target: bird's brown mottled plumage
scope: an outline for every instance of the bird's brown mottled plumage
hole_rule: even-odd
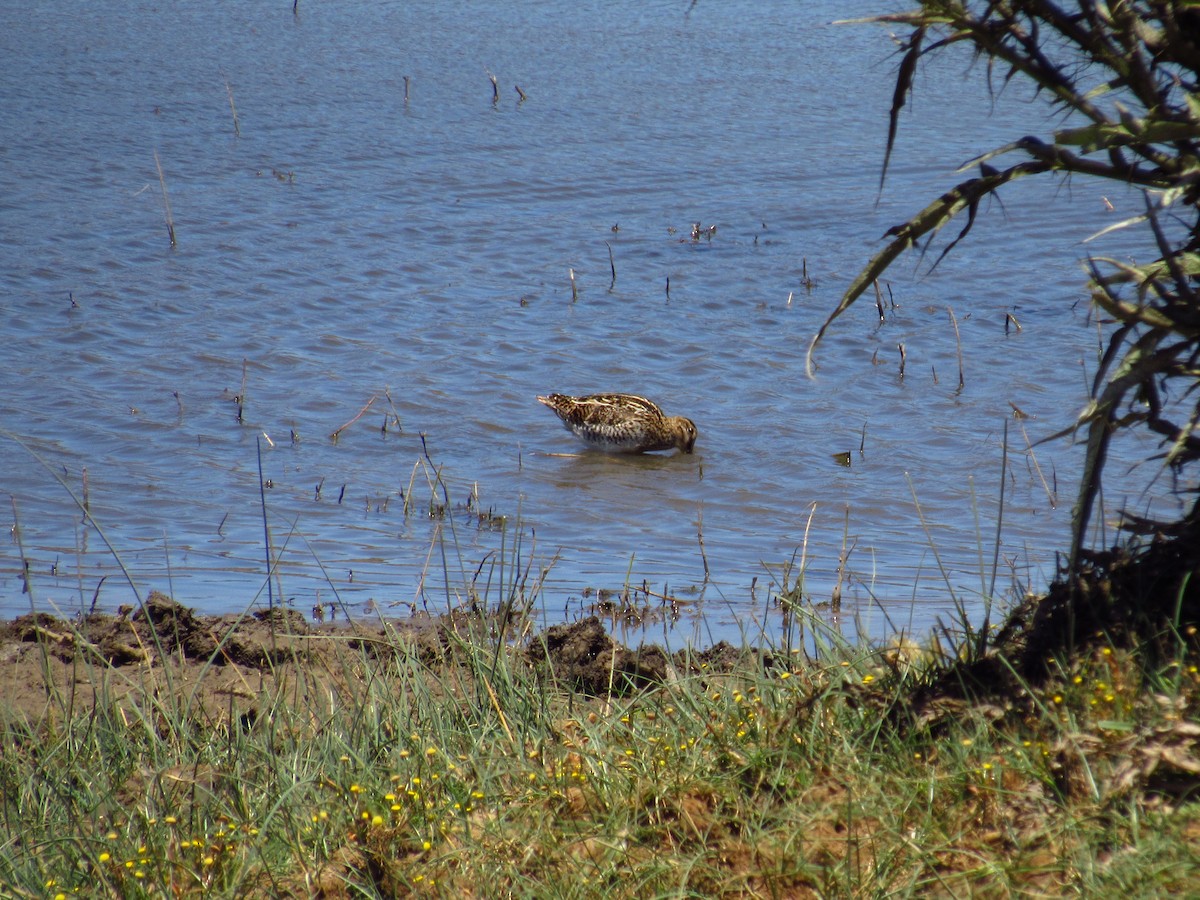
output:
[[[630,394],[609,393],[576,397],[559,394],[537,397],[538,401],[552,409],[562,421],[565,427],[591,447],[612,452],[639,453],[677,448],[685,453],[692,453],[698,433],[693,422],[685,417],[667,417],[656,404],[646,398]]]

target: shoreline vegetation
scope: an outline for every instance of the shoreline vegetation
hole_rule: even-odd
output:
[[[282,608],[239,616],[202,616],[157,592],[131,613],[63,618],[31,613],[0,626],[0,791],[6,837],[0,844],[0,883],[14,897],[732,896],[741,897],[1176,895],[1200,883],[1200,661],[1200,598],[1182,559],[1152,558],[1177,546],[1165,541],[1135,556],[1119,551],[1094,556],[1088,574],[1020,605],[985,640],[968,628],[927,641],[847,642],[815,632],[790,649],[718,644],[704,651],[622,647],[595,617],[536,631],[524,615],[484,604],[398,622],[316,624]],[[1063,604],[1068,591],[1094,602]]]
[[[1004,81],[1023,80],[1082,126],[1018,140],[976,158],[972,175],[887,234],[890,240],[857,277],[809,346],[809,364],[823,333],[907,251],[923,247],[954,219],[965,220],[938,260],[968,236],[980,205],[1016,179],[1037,175],[1143,187],[1146,211],[1111,227],[1147,227],[1162,258],[1148,263],[1091,258],[1088,287],[1094,306],[1112,319],[1086,411],[1062,433],[1083,435],[1088,450],[1065,566],[1043,596],[1026,597],[994,626],[961,620],[924,639],[848,640],[810,615],[797,642],[688,651],[622,647],[591,617],[537,631],[529,617],[541,588],[519,556],[478,595],[472,582],[447,591],[447,613],[405,621],[316,626],[275,604],[271,581],[279,578],[263,492],[267,610],[207,618],[156,592],[120,616],[86,615],[70,620],[32,613],[0,626],[0,884],[6,897],[714,897],[1196,896],[1200,891],[1200,558],[1200,504],[1192,500],[1172,522],[1122,515],[1127,543],[1089,550],[1090,524],[1103,519],[1102,479],[1110,441],[1135,428],[1152,433],[1164,464],[1153,486],[1187,499],[1196,493],[1200,280],[1200,13],[1186,4],[1027,4],[926,3],[869,21],[905,29],[883,170],[923,57],[965,43]]]

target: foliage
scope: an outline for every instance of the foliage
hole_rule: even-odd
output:
[[[1200,9],[1197,2],[1080,2],[1072,4],[1030,0],[964,3],[957,0],[922,0],[914,10],[868,20],[911,29],[903,46],[890,114],[884,175],[894,146],[900,113],[912,89],[920,60],[964,43],[986,63],[989,85],[1024,82],[1045,98],[1072,124],[1043,139],[1025,135],[968,163],[980,173],[959,183],[907,221],[888,230],[889,243],[863,269],[810,343],[808,365],[825,331],[899,256],[965,214],[965,223],[938,260],[969,234],[982,201],[1016,179],[1032,175],[1085,176],[1137,186],[1144,191],[1145,212],[1114,227],[1149,228],[1161,256],[1145,265],[1093,257],[1088,287],[1095,305],[1116,321],[1093,384],[1091,403],[1064,434],[1086,428],[1087,456],[1075,512],[1070,568],[1077,566],[1111,438],[1121,429],[1143,426],[1160,437],[1166,464],[1176,473],[1200,459],[1200,300],[1196,288],[1200,267]],[[1128,519],[1126,526],[1163,531],[1166,524]],[[1186,518],[1200,519],[1199,505]]]
[[[57,657],[82,638],[66,622],[42,629],[51,656],[39,715],[0,702],[0,895],[19,897],[631,897],[889,897],[1179,895],[1200,879],[1200,821],[1192,798],[1200,785],[1200,668],[1185,651],[1152,674],[1127,651],[1102,646],[998,704],[974,704],[942,694],[932,703],[911,700],[948,672],[965,647],[847,646],[821,654],[768,651],[727,657],[679,656],[676,677],[625,695],[580,696],[530,662],[529,645],[495,644],[485,618],[448,622],[440,656],[430,656],[407,634],[393,631],[368,640],[325,634],[256,670],[231,662],[199,672],[173,653],[137,667]],[[171,686],[182,695],[214,702],[172,702]]]

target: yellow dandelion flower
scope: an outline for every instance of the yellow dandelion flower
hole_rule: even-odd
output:
[[[786,671],[779,674],[781,680],[786,680],[792,677],[792,673]]]
[[[111,858],[110,853],[104,852],[99,855],[98,859],[99,863],[103,864],[109,862]]]
[[[360,793],[362,789],[361,786],[355,783],[350,785],[349,790],[350,792],[355,794]]]
[[[428,757],[432,757],[436,755],[439,751],[434,747],[430,747],[425,750],[425,755]]]
[[[372,826],[378,827],[384,825],[384,820],[382,816],[377,814],[371,818],[371,822]]]
[[[863,677],[863,683],[868,684],[874,681],[875,679],[873,675],[868,674]]]
[[[423,842],[422,847],[424,851],[428,851],[432,849],[432,845],[430,841],[427,840]]]

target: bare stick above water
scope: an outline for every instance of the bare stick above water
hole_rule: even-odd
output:
[[[610,291],[615,287],[616,273],[613,252],[611,245],[608,241],[604,241],[608,250],[611,274],[612,276],[610,284]]]
[[[379,395],[375,393],[361,410],[350,420],[331,433],[330,438],[336,443],[340,436],[341,432],[347,428],[364,415],[373,404]]]
[[[166,223],[169,235],[170,245],[173,249],[176,245],[176,240],[173,222],[173,218],[163,171],[157,150],[155,148],[154,156],[161,187]]]
[[[492,86],[493,94],[492,102],[494,106],[499,103],[499,92],[497,78],[489,71],[487,74]]]
[[[958,391],[961,392],[965,386],[963,367],[963,358],[960,334],[956,318],[952,309],[947,306],[947,310],[955,332],[959,376]]]
[[[234,100],[232,88],[227,77],[225,83],[229,103],[231,110],[236,136],[240,137],[240,128],[238,116]]]

